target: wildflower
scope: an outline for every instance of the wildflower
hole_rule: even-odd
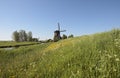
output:
[[[22,70],[26,72],[26,69]]]
[[[30,67],[32,64],[33,63],[30,63]]]
[[[69,62],[68,64],[68,68],[70,66]]]
[[[117,61],[120,61],[120,59],[118,58],[114,59]]]
[[[101,53],[101,51],[98,52]]]
[[[112,56],[108,54],[108,56],[107,54],[108,58],[112,58]]]
[[[35,64],[33,64],[33,68],[35,68]]]
[[[113,69],[113,71],[118,71],[115,69]]]
[[[115,39],[115,41],[118,41],[118,39]]]
[[[106,49],[105,52],[106,53],[107,53]]]
[[[115,43],[116,45],[120,43],[118,42]]]
[[[115,57],[117,57],[116,53],[114,56]]]
[[[117,47],[119,45],[116,44],[115,46]]]
[[[78,69],[77,73],[79,74],[80,73]]]

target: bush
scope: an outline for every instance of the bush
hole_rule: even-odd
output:
[[[67,35],[63,34],[62,39],[67,39]]]
[[[75,36],[72,34],[67,37],[69,38],[73,38]]]

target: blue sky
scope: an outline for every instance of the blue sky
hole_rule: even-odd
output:
[[[18,30],[18,31],[22,29],[27,31],[32,31],[34,37],[41,38],[39,39],[44,39],[53,38],[54,30],[58,29],[57,28],[57,23],[59,22],[61,26],[61,29],[65,29],[68,31],[61,34],[65,34],[68,35],[72,34],[76,36],[78,36],[88,34],[92,34],[97,32],[101,32],[110,30],[114,28],[120,28],[120,0],[0,0],[0,40],[11,40],[12,35],[13,31]]]

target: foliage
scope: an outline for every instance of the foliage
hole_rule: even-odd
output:
[[[72,34],[67,37],[69,38],[73,38],[75,36]]]
[[[17,42],[32,41],[33,40],[32,37],[32,32],[30,31],[29,30],[28,35],[25,30],[20,30],[19,32],[15,31],[14,30],[12,37],[13,35],[13,40]]]
[[[49,39],[44,42],[53,42],[53,40],[51,39]]]
[[[39,45],[35,45],[26,47],[22,47],[12,50],[0,50],[0,77],[3,78],[120,78],[120,53],[120,30],[118,29],[114,29],[116,30],[108,31],[110,32],[99,33],[92,35],[87,35],[79,37],[71,38],[59,41],[60,42],[52,43],[44,43]]]
[[[21,41],[27,41],[27,35],[25,30],[20,30],[19,33],[19,41],[23,42]]]
[[[32,41],[37,42],[40,40],[37,38],[32,38]]]
[[[62,39],[67,39],[67,35],[63,34]]]
[[[18,42],[19,40],[19,33],[16,31],[13,32],[13,37],[12,37],[14,41]]]
[[[27,35],[27,41],[32,41],[32,32],[30,30]]]

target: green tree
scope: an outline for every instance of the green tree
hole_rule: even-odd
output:
[[[30,30],[27,34],[27,41],[32,41],[32,32]]]
[[[27,35],[25,31],[26,30],[20,30],[19,33],[19,40],[22,41],[27,41]]]
[[[32,41],[37,42],[40,40],[37,38],[32,38]]]
[[[62,39],[67,39],[67,35],[63,34]]]
[[[16,31],[14,31],[12,37],[14,41],[18,42],[19,40],[19,33]]]
[[[67,37],[69,38],[73,38],[75,36],[72,34]]]

